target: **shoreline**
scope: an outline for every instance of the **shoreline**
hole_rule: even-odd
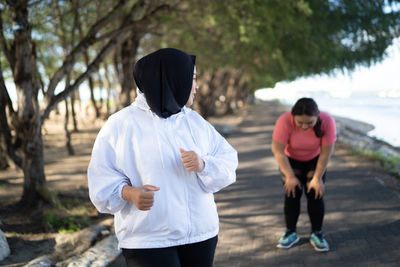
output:
[[[354,148],[364,150],[371,150],[375,152],[381,152],[383,156],[391,156],[400,157],[400,148],[392,145],[389,143],[374,137],[369,136],[368,132],[375,128],[370,124],[364,122],[346,118],[334,115],[332,115],[335,119],[337,130],[338,141],[350,145]]]

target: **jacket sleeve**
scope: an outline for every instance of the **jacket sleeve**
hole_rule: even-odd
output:
[[[214,193],[231,184],[236,181],[236,169],[238,165],[238,159],[237,152],[227,141],[224,137],[222,137],[207,121],[209,135],[208,139],[210,143],[209,150],[207,154],[201,156],[205,164],[205,166],[203,170],[197,174],[200,184],[205,191]]]
[[[113,136],[105,133],[107,129],[102,129],[96,139],[93,149],[91,158],[88,169],[88,181],[89,195],[92,202],[99,212],[104,213],[109,213],[113,214],[121,210],[125,205],[128,202],[122,198],[122,188],[126,185],[130,185],[129,179],[117,168],[116,155],[116,142],[113,142]]]

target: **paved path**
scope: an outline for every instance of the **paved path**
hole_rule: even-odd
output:
[[[285,230],[283,212],[283,191],[277,169],[277,165],[270,149],[273,128],[276,118],[286,110],[277,103],[262,103],[250,109],[243,121],[228,140],[239,152],[239,164],[236,183],[215,194],[220,218],[220,227],[219,240],[214,263],[214,267],[233,267],[244,266],[248,267],[269,266],[400,266],[400,197],[378,182],[376,175],[361,168],[353,168],[343,157],[333,156],[329,165],[326,185],[324,230],[331,248],[327,253],[316,252],[309,243],[310,224],[306,210],[305,196],[302,200],[302,211],[298,224],[298,234],[302,238],[296,246],[288,250],[276,248],[276,242]],[[123,262],[120,256],[115,266],[122,266]]]
[[[285,229],[283,213],[283,190],[278,174],[277,165],[270,149],[273,126],[277,117],[285,110],[280,105],[272,103],[263,103],[251,109],[234,134],[229,137],[229,141],[239,152],[239,167],[237,171],[237,182],[215,195],[220,217],[220,231],[214,266],[219,267],[247,266],[251,267],[262,266],[400,266],[400,196],[379,183],[375,173],[369,173],[364,169],[352,167],[343,157],[333,156],[328,168],[326,188],[324,230],[331,248],[331,252],[321,253],[314,251],[308,240],[310,228],[306,207],[305,197],[302,198],[302,211],[298,224],[298,233],[301,238],[299,244],[289,250],[276,248],[276,242]]]

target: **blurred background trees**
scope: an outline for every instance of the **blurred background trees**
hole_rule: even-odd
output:
[[[42,125],[51,113],[62,109],[65,116],[66,145],[71,155],[74,151],[70,142],[69,120],[73,121],[72,131],[78,131],[78,116],[87,109],[91,110],[94,117],[103,118],[131,103],[135,96],[135,86],[132,74],[133,65],[138,58],[159,48],[174,47],[196,55],[200,88],[195,107],[204,117],[222,115],[233,112],[253,99],[253,93],[257,88],[272,87],[277,82],[314,74],[327,73],[339,69],[352,71],[358,65],[371,65],[383,59],[387,48],[400,33],[400,1],[366,0],[263,0],[222,1],[198,0],[0,0],[0,168],[7,168],[9,159],[24,170],[24,189],[20,204],[26,207],[35,207],[42,199],[56,206],[57,198],[47,190],[43,159]],[[17,98],[12,100],[11,87],[15,87]],[[75,110],[83,105],[83,110]]]

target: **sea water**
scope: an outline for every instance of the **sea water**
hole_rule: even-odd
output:
[[[338,91],[334,92],[320,91],[292,91],[280,92],[274,89],[261,89],[256,92],[256,98],[267,100],[277,99],[282,103],[292,106],[298,98],[305,97],[312,97],[317,103],[320,109],[331,114],[368,123],[376,127],[367,134],[389,143],[394,146],[400,147],[400,91],[394,90],[388,90],[360,92]]]

